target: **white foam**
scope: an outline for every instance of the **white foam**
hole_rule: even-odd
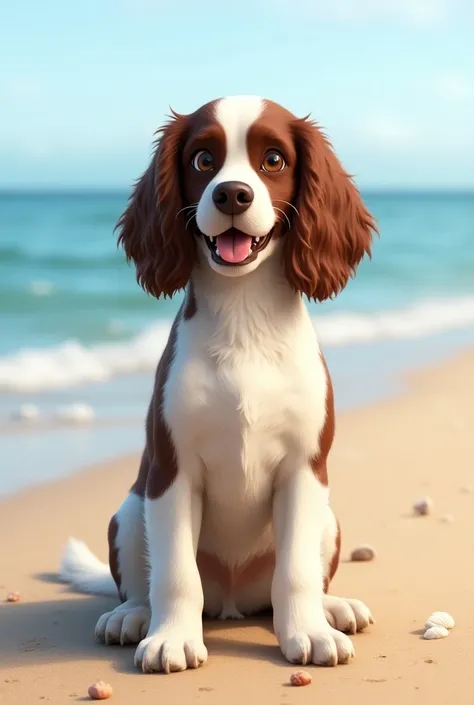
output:
[[[78,424],[91,422],[94,418],[94,410],[89,405],[78,403],[77,403],[57,408],[54,414],[54,418],[59,421],[69,423],[74,423]]]
[[[51,348],[23,350],[0,359],[0,390],[29,391],[77,386],[89,382],[100,382],[120,374],[153,370],[166,343],[171,321],[163,321],[149,327],[134,339],[120,343],[96,345],[88,347],[72,340]],[[403,309],[389,310],[362,314],[351,312],[323,314],[315,319],[315,326],[322,344],[326,346],[341,346],[351,343],[361,343],[389,339],[407,339],[421,337],[434,333],[457,329],[474,324],[474,296],[446,299],[421,301]]]
[[[39,417],[39,410],[37,406],[33,404],[27,403],[21,405],[18,409],[12,412],[12,419],[19,421],[36,421]]]
[[[32,281],[29,286],[29,291],[34,295],[39,297],[44,296],[49,296],[52,292],[54,288],[54,284],[48,281],[39,280],[37,281]]]

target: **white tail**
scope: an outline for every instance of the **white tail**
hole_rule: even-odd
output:
[[[89,549],[85,543],[71,537],[66,545],[61,561],[59,577],[62,581],[71,585],[80,592],[117,597],[118,591],[108,565],[99,560]]]

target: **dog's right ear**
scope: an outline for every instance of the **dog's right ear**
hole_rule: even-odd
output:
[[[187,117],[173,113],[171,120],[158,131],[159,135],[150,164],[133,189],[127,208],[118,220],[116,227],[119,231],[118,243],[123,246],[127,259],[135,263],[137,280],[146,292],[158,298],[162,295],[171,296],[177,291],[185,287],[190,277],[196,259],[196,247],[192,233],[185,229],[183,218],[177,217],[179,212],[184,206],[182,198],[180,155],[187,127]]]

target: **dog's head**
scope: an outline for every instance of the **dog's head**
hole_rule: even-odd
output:
[[[128,258],[135,262],[138,281],[153,296],[170,295],[186,285],[198,260],[224,276],[243,276],[254,270],[268,257],[282,257],[285,275],[295,290],[321,301],[338,293],[345,285],[364,255],[369,254],[374,223],[355,186],[340,164],[329,143],[315,124],[306,118],[299,119],[277,104],[251,95],[216,100],[185,116],[177,114],[161,129],[150,165],[136,185],[127,208],[118,221],[119,237]]]

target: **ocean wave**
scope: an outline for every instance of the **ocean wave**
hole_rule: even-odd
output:
[[[23,392],[76,386],[90,382],[105,381],[116,375],[153,370],[166,343],[171,321],[160,321],[149,327],[133,339],[121,343],[86,346],[74,341],[68,341],[60,345],[43,349],[26,349],[0,358],[0,390]],[[313,320],[321,343],[325,346],[341,346],[349,344],[365,343],[388,339],[411,339],[445,331],[457,329],[474,324],[474,296],[447,299],[425,300],[404,308],[367,313],[344,312],[321,315]]]

